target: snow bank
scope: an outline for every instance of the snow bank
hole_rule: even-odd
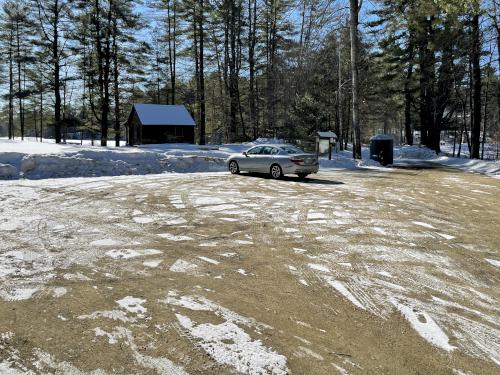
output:
[[[226,170],[225,161],[230,152],[205,149],[194,145],[156,145],[137,147],[108,148],[74,145],[58,145],[51,143],[24,142],[0,140],[0,179],[16,179],[20,178],[35,179],[70,177],[87,177],[155,174],[169,172],[183,173],[206,172],[217,172]]]
[[[42,143],[30,140],[22,141],[13,141],[2,138],[0,142],[0,180],[25,178],[32,179],[71,177],[88,177],[155,174],[170,172],[180,173],[221,172],[226,170],[225,162],[229,155],[242,152],[258,144],[273,143],[284,143],[281,139],[261,138],[253,142],[237,144],[211,145],[172,144],[142,145],[138,147],[109,147],[91,146],[87,140],[83,145],[75,144],[56,144],[51,140],[47,140]],[[500,161],[484,161],[450,157],[443,154],[439,155],[426,147],[416,146],[404,146],[393,149],[395,162],[406,160],[424,160],[469,171],[487,174],[500,178]],[[362,160],[353,160],[351,150],[334,152],[330,161],[323,157],[320,160],[320,167],[322,171],[367,168],[381,168],[379,163],[369,159],[369,147],[362,147]]]
[[[486,160],[470,159],[466,156],[458,158],[442,153],[438,155],[433,151],[423,146],[413,145],[415,146],[407,146],[395,147],[394,154],[395,163],[406,160],[423,160],[440,164],[445,166],[457,168],[467,172],[473,172],[480,173],[492,176],[496,178],[500,178],[500,160]],[[443,145],[443,149],[448,149],[449,147]]]

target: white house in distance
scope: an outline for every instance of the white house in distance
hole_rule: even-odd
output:
[[[146,144],[175,143],[194,143],[194,132],[196,124],[193,118],[184,105],[137,104],[134,104],[128,117],[126,124],[129,130],[129,145]]]

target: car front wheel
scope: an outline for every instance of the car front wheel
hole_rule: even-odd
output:
[[[231,174],[239,174],[240,170],[239,171],[239,166],[237,162],[233,160],[229,164],[229,170]]]
[[[270,169],[270,174],[273,179],[279,179],[284,175],[280,166],[276,164],[273,164]]]

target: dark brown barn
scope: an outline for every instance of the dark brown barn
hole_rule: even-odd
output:
[[[185,106],[180,105],[134,104],[127,120],[126,125],[129,131],[129,145],[146,144],[177,143],[194,143],[194,136],[195,122]]]

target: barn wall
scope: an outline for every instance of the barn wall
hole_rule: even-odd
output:
[[[162,125],[152,125],[150,126],[141,126],[142,130],[142,144],[174,143],[194,143],[194,127],[188,126]]]

